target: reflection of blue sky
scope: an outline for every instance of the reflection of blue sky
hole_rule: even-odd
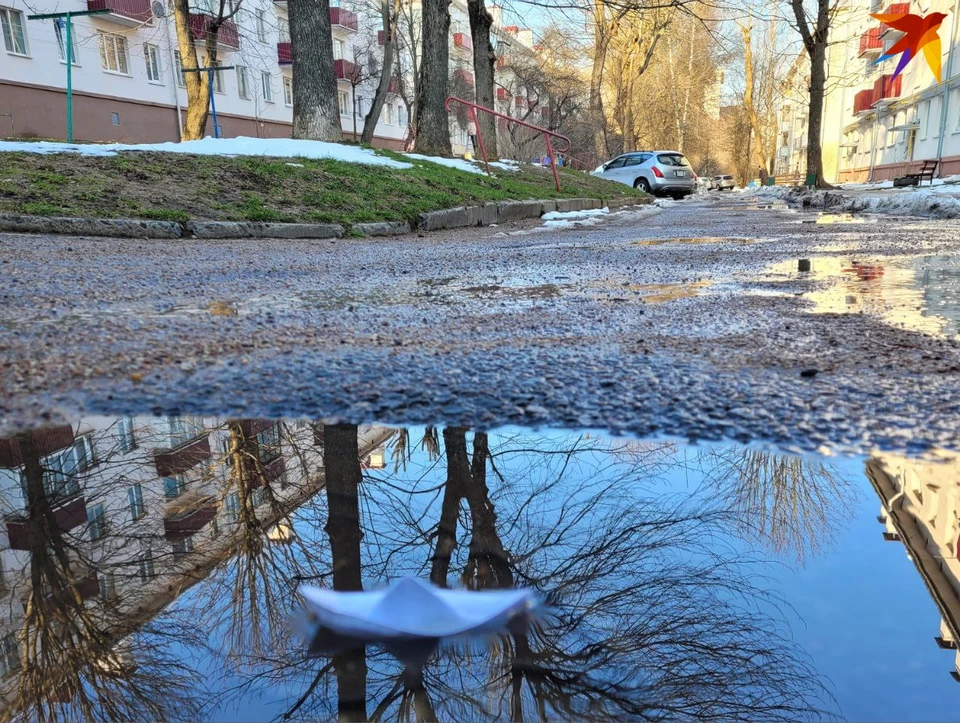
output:
[[[950,336],[960,333],[960,256],[927,256],[912,259],[908,262],[916,271],[916,282],[922,289],[925,302],[925,314],[938,316],[946,320],[943,334]]]
[[[939,613],[901,544],[884,542],[876,516],[880,504],[864,475],[864,459],[829,460],[859,491],[847,520],[840,521],[829,549],[799,567],[792,558],[776,564],[757,564],[756,573],[767,576],[773,592],[780,594],[797,614],[790,616],[797,645],[811,657],[819,674],[828,680],[844,717],[851,720],[955,720],[960,687],[949,676],[954,653],[938,649],[933,639],[938,630]],[[565,465],[572,479],[591,479],[598,487],[614,481],[624,489],[638,485],[674,500],[695,489],[705,502],[711,498],[692,461],[702,447],[680,446],[668,456],[661,449],[651,456],[649,473],[643,480],[625,470],[624,461],[604,452],[591,453],[571,463],[560,455],[542,458],[534,465],[526,454],[497,458],[497,465],[504,477],[517,483],[523,474],[533,484],[547,480]],[[303,690],[301,678],[257,689],[256,694],[241,696],[214,717],[219,720],[261,720],[280,714]],[[392,464],[387,470],[372,472],[361,498],[365,553],[372,562],[378,558],[377,529],[370,529],[380,513],[375,504],[364,503],[384,489],[375,480],[391,477]],[[490,434],[490,444],[493,451],[508,437],[512,447],[563,448],[573,438],[562,432],[532,432],[513,428]],[[431,464],[419,447],[421,429],[412,429],[413,457],[401,479],[417,481],[417,488],[425,491],[444,482],[445,464]],[[329,543],[315,510],[294,518],[294,526],[301,539],[312,549],[327,550]],[[410,573],[426,563],[430,549],[421,543],[391,563],[391,569]],[[410,512],[430,511],[423,525],[434,524],[440,501],[433,493],[413,497]],[[494,476],[487,477],[495,505],[503,512],[511,507],[511,499],[502,497]],[[203,584],[186,594],[178,604],[188,610],[196,603]],[[704,542],[741,549],[746,545],[732,539]],[[219,675],[222,665],[208,657],[200,663]],[[559,489],[543,509],[559,508],[562,493]],[[606,446],[609,441],[592,436],[579,444]],[[624,504],[623,515],[630,515],[629,504],[611,494],[610,504]],[[519,521],[505,516],[499,523],[516,526]],[[220,648],[215,631],[211,631],[211,647]],[[749,551],[769,556],[760,545]]]

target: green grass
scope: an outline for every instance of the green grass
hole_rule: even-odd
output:
[[[650,199],[630,188],[568,169],[561,169],[562,190],[557,193],[550,170],[527,166],[516,172],[497,171],[493,177],[465,172],[387,152],[380,153],[414,165],[406,170],[325,160],[258,158],[228,158],[150,153],[123,153],[106,158],[69,154],[41,155],[25,153],[0,153],[0,212],[53,215],[156,219],[183,222],[190,220],[230,220],[290,222],[306,221],[351,224],[379,221],[412,221],[423,212],[491,201],[583,197],[606,199],[631,197],[642,203]]]

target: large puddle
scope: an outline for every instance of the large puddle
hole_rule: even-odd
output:
[[[0,481],[4,506],[0,664],[6,701],[3,718],[248,720],[293,719],[445,720],[626,718],[787,720],[842,716],[854,719],[955,719],[958,699],[956,638],[960,636],[959,457],[942,451],[917,460],[879,453],[869,457],[787,456],[764,448],[614,438],[591,432],[329,425],[301,420],[125,417],[90,417],[0,440]],[[533,623],[429,646],[429,654],[404,660],[375,643],[318,646],[297,611],[302,585],[338,590],[376,590],[406,575],[469,591],[530,588],[544,604]]]
[[[866,313],[877,317],[891,325],[931,334],[952,337],[960,333],[960,256],[948,255],[876,259],[840,255],[836,256],[821,256],[778,263],[769,268],[765,276],[776,281],[817,281],[819,287],[802,295],[813,304],[814,313]]]

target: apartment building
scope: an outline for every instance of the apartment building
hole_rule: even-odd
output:
[[[828,53],[828,76],[822,133],[825,179],[834,182],[885,181],[917,170],[925,159],[939,159],[939,176],[960,174],[960,25],[956,0],[917,0],[885,4],[872,0],[855,0],[839,7],[831,31],[831,46]],[[870,17],[870,13],[927,15],[939,11],[947,15],[939,30],[942,50],[942,84],[938,84],[923,56],[913,59],[896,79],[892,78],[898,59],[873,64],[903,36]],[[788,98],[783,101],[788,116],[804,118],[796,132],[806,135],[805,101]],[[790,158],[800,145],[796,134],[784,136],[777,156]],[[798,165],[789,160],[784,165],[791,167]]]
[[[75,139],[91,141],[160,142],[179,140],[187,101],[171,7],[166,0],[69,0],[67,6],[54,1],[0,0],[3,47],[0,56],[0,137],[64,138],[66,125],[66,34],[63,20],[29,20],[28,15],[62,11],[105,10],[110,12],[72,19],[71,60]],[[222,136],[289,137],[292,123],[292,56],[286,0],[242,0],[239,11],[218,30],[218,64],[235,68],[219,72],[214,76],[214,93],[219,129]],[[380,18],[344,5],[329,8],[342,128],[346,140],[358,136],[375,93],[383,41]],[[375,130],[375,145],[401,150],[409,135],[409,105],[412,100],[412,62],[400,60],[406,82],[393,84]],[[472,93],[472,50],[466,4],[459,0],[451,5],[451,78]],[[202,65],[207,23],[219,5],[216,0],[196,0],[189,20]],[[407,55],[418,55],[419,11],[416,0],[404,12],[414,32],[406,34]],[[452,123],[453,140],[463,151],[467,141],[465,129]],[[532,42],[532,33],[514,27],[513,39]],[[511,37],[497,22],[495,35]],[[208,120],[207,134],[214,135],[213,119]]]
[[[4,519],[0,531],[0,718],[28,692],[18,686],[21,670],[41,668],[43,639],[83,616],[88,616],[96,630],[110,630],[110,652],[104,653],[102,641],[87,640],[81,624],[72,634],[72,642],[50,654],[57,667],[79,666],[63,673],[69,680],[39,686],[38,693],[69,704],[71,686],[91,664],[110,665],[130,655],[121,642],[235,553],[243,535],[255,534],[280,545],[295,537],[292,519],[297,508],[320,491],[324,478],[322,429],[305,422],[284,423],[273,420],[233,420],[230,424],[214,418],[95,418],[31,432],[28,441],[21,437],[0,440],[0,502]],[[384,445],[395,432],[385,427],[360,427],[357,450],[363,467],[385,467]],[[28,482],[31,465],[42,470],[42,490]],[[44,625],[27,621],[42,607]],[[255,510],[257,524],[248,525],[250,510]],[[232,469],[242,463],[246,475]],[[89,661],[90,656],[111,660]]]
[[[938,458],[921,461],[890,455],[879,455],[869,460],[866,467],[867,475],[881,501],[878,521],[884,525],[883,538],[902,543],[941,614],[939,631],[934,640],[939,647],[952,651],[954,658],[950,675],[960,683],[960,579],[960,458],[953,454],[940,453]]]

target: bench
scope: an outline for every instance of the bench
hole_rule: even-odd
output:
[[[939,163],[939,160],[935,159],[930,159],[924,161],[920,170],[915,174],[918,178],[921,185],[924,179],[929,179],[931,186],[932,184],[933,178]]]

